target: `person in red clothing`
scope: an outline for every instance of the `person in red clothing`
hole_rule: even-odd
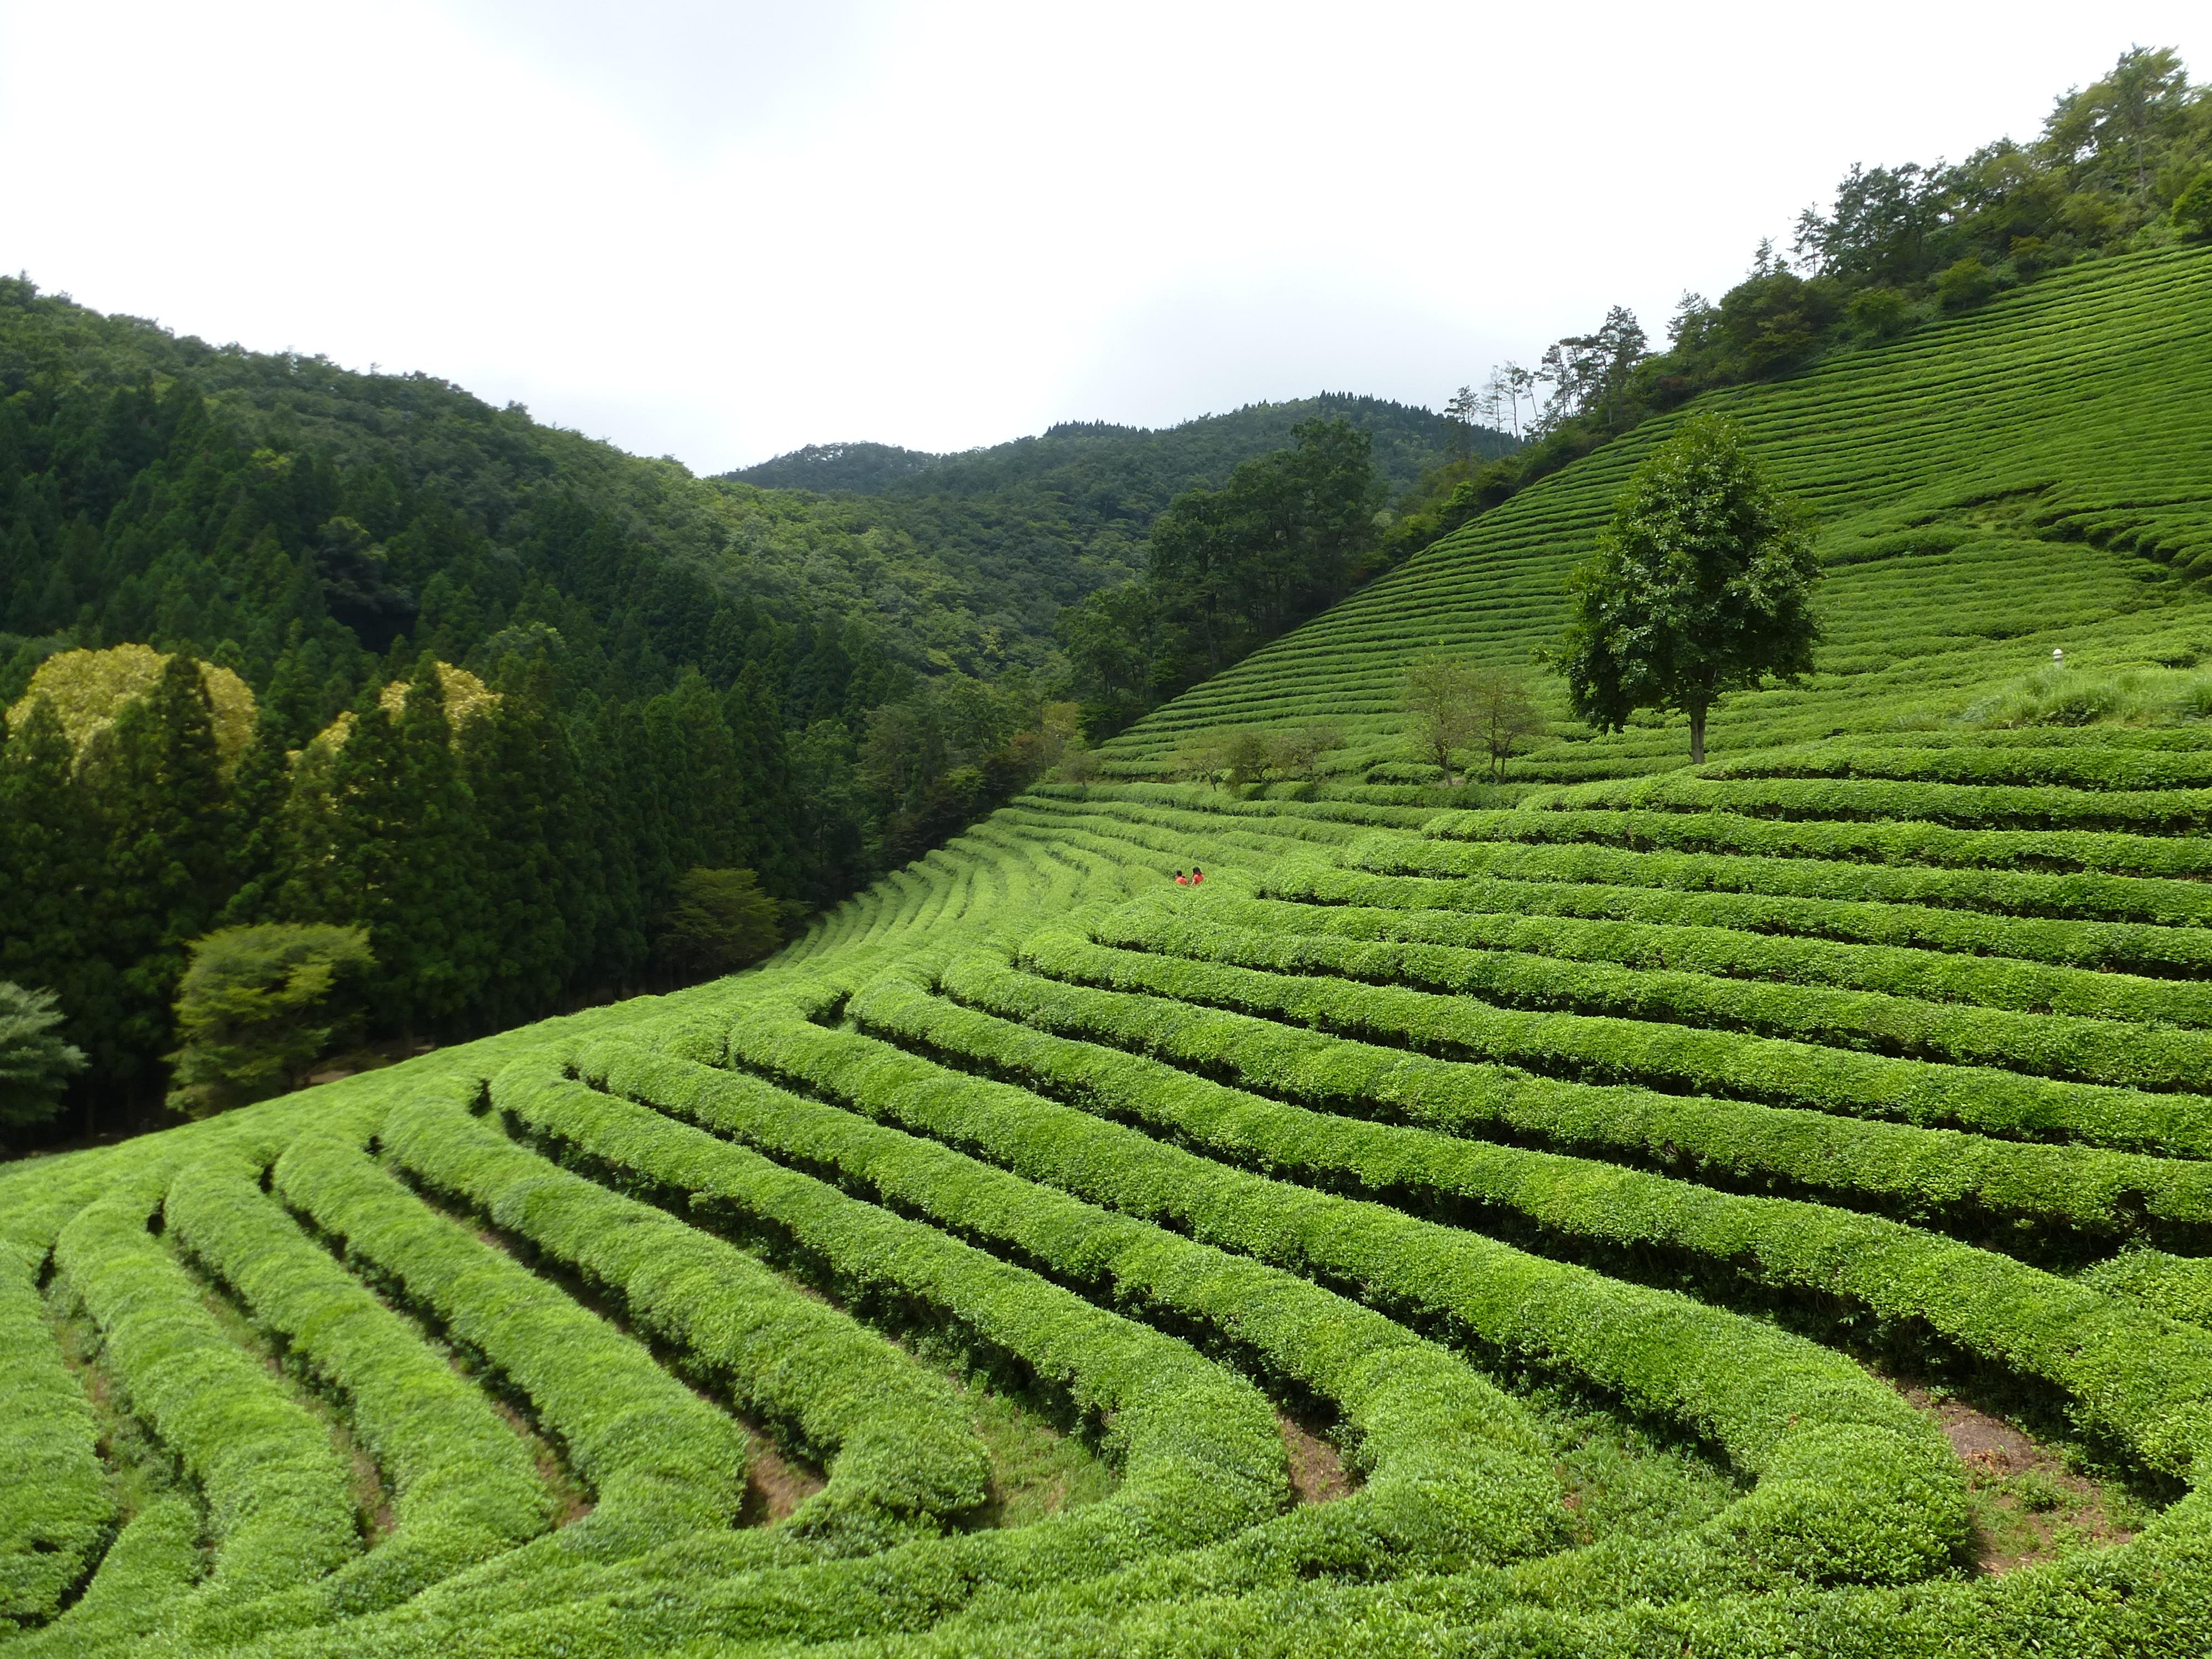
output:
[[[1201,869],[1194,866],[1190,878],[1190,884],[1195,886],[1202,884],[1205,878]]]
[[[1188,886],[1191,884],[1191,878],[1179,869],[1175,877],[1176,884]]]

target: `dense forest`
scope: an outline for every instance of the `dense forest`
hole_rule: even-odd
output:
[[[1808,208],[1799,219],[1788,255],[1763,242],[1745,279],[1717,301],[1685,292],[1658,350],[1634,314],[1615,307],[1592,332],[1555,341],[1534,368],[1507,362],[1452,403],[1461,418],[1501,424],[1527,445],[1496,460],[1473,456],[1437,467],[1405,499],[1382,540],[1385,560],[1398,561],[1642,421],[1711,388],[1776,379],[1836,349],[1880,344],[2080,259],[2212,238],[2212,89],[2193,86],[2173,51],[2133,48],[2103,78],[2059,97],[2034,142],[1996,141],[1959,161],[1851,167],[1826,209]]]
[[[1369,435],[1379,487],[1376,509],[1413,489],[1425,475],[1459,453],[1494,459],[1516,447],[1504,433],[1387,399],[1327,393],[1310,398],[1255,405],[1153,431],[1101,422],[1064,422],[1036,437],[945,456],[863,441],[813,446],[726,476],[725,486],[806,491],[784,508],[860,536],[888,536],[934,553],[957,549],[999,600],[990,619],[1012,659],[1035,662],[1023,652],[1054,635],[1060,611],[1101,589],[1136,577],[1146,568],[1152,523],[1179,495],[1222,485],[1238,465],[1291,446],[1302,424],[1338,420]]]
[[[322,360],[214,347],[129,318],[100,316],[16,278],[0,283],[0,699],[10,731],[0,768],[0,890],[27,896],[0,918],[0,979],[58,994],[65,1035],[91,1059],[80,1095],[137,1108],[158,1098],[189,942],[212,928],[275,922],[360,926],[373,946],[366,1030],[428,1040],[499,1028],[581,1001],[669,982],[686,964],[665,930],[687,872],[752,871],[783,928],[955,833],[1053,763],[1074,730],[1053,625],[1067,606],[1141,567],[1150,524],[1174,497],[1265,453],[1320,407],[1374,419],[1400,478],[1416,477],[1451,441],[1441,416],[1357,398],[1262,406],[1160,434],[1085,427],[931,464],[944,489],[894,497],[770,489],[630,457],[425,376],[348,373]]]

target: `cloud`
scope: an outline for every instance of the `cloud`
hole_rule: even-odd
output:
[[[716,471],[807,442],[860,436],[939,450],[994,441],[1068,417],[1158,422],[1325,386],[1426,402],[1626,302],[1656,331],[1684,287],[1718,292],[1851,162],[1924,159],[2034,128],[2057,92],[2099,74],[2133,40],[2177,45],[2204,72],[2212,36],[2201,7],[2144,3],[2122,25],[2074,8],[2033,18],[1871,3],[1843,30],[1825,16],[1773,8],[1227,5],[584,4],[583,0],[380,0],[380,4],[0,0],[0,151],[11,158],[0,264],[81,299],[213,338],[435,374],[631,448]]]

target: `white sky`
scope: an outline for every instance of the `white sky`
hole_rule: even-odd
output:
[[[1158,425],[1250,401],[1346,389],[1426,404],[1626,302],[1656,338],[1683,288],[1718,294],[1849,165],[1954,157],[2000,134],[2031,137],[2057,93],[2099,76],[2130,43],[2176,46],[2199,80],[2212,75],[2212,5],[2130,0],[2114,4],[880,4],[866,0],[592,4],[585,0],[0,1],[0,270],[208,339],[435,374],[629,448],[717,471],[810,442],[865,437],[935,450],[996,441],[1070,418]]]

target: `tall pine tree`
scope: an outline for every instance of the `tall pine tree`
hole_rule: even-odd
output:
[[[82,1043],[88,1031],[83,1011],[112,1003],[116,990],[112,971],[92,946],[90,892],[98,878],[102,840],[86,793],[74,775],[75,752],[51,701],[40,696],[13,727],[0,757],[0,890],[9,896],[0,909],[0,979],[54,993],[60,1000],[64,1036]]]
[[[186,963],[185,945],[215,926],[228,889],[229,802],[215,736],[212,708],[198,661],[180,652],[170,656],[154,687],[121,708],[112,724],[88,742],[81,769],[105,837],[104,866],[88,908],[97,949],[113,971],[117,993],[88,1035],[96,1074],[119,1086],[142,1091],[155,1082],[155,1058],[173,1045],[171,1003]]]
[[[502,1027],[541,1017],[557,1005],[579,945],[588,939],[594,906],[561,854],[583,840],[570,823],[578,793],[576,769],[564,731],[531,686],[518,684],[503,690],[497,702],[471,722],[462,746],[483,852],[481,929],[488,960],[471,1011],[475,1023]]]

